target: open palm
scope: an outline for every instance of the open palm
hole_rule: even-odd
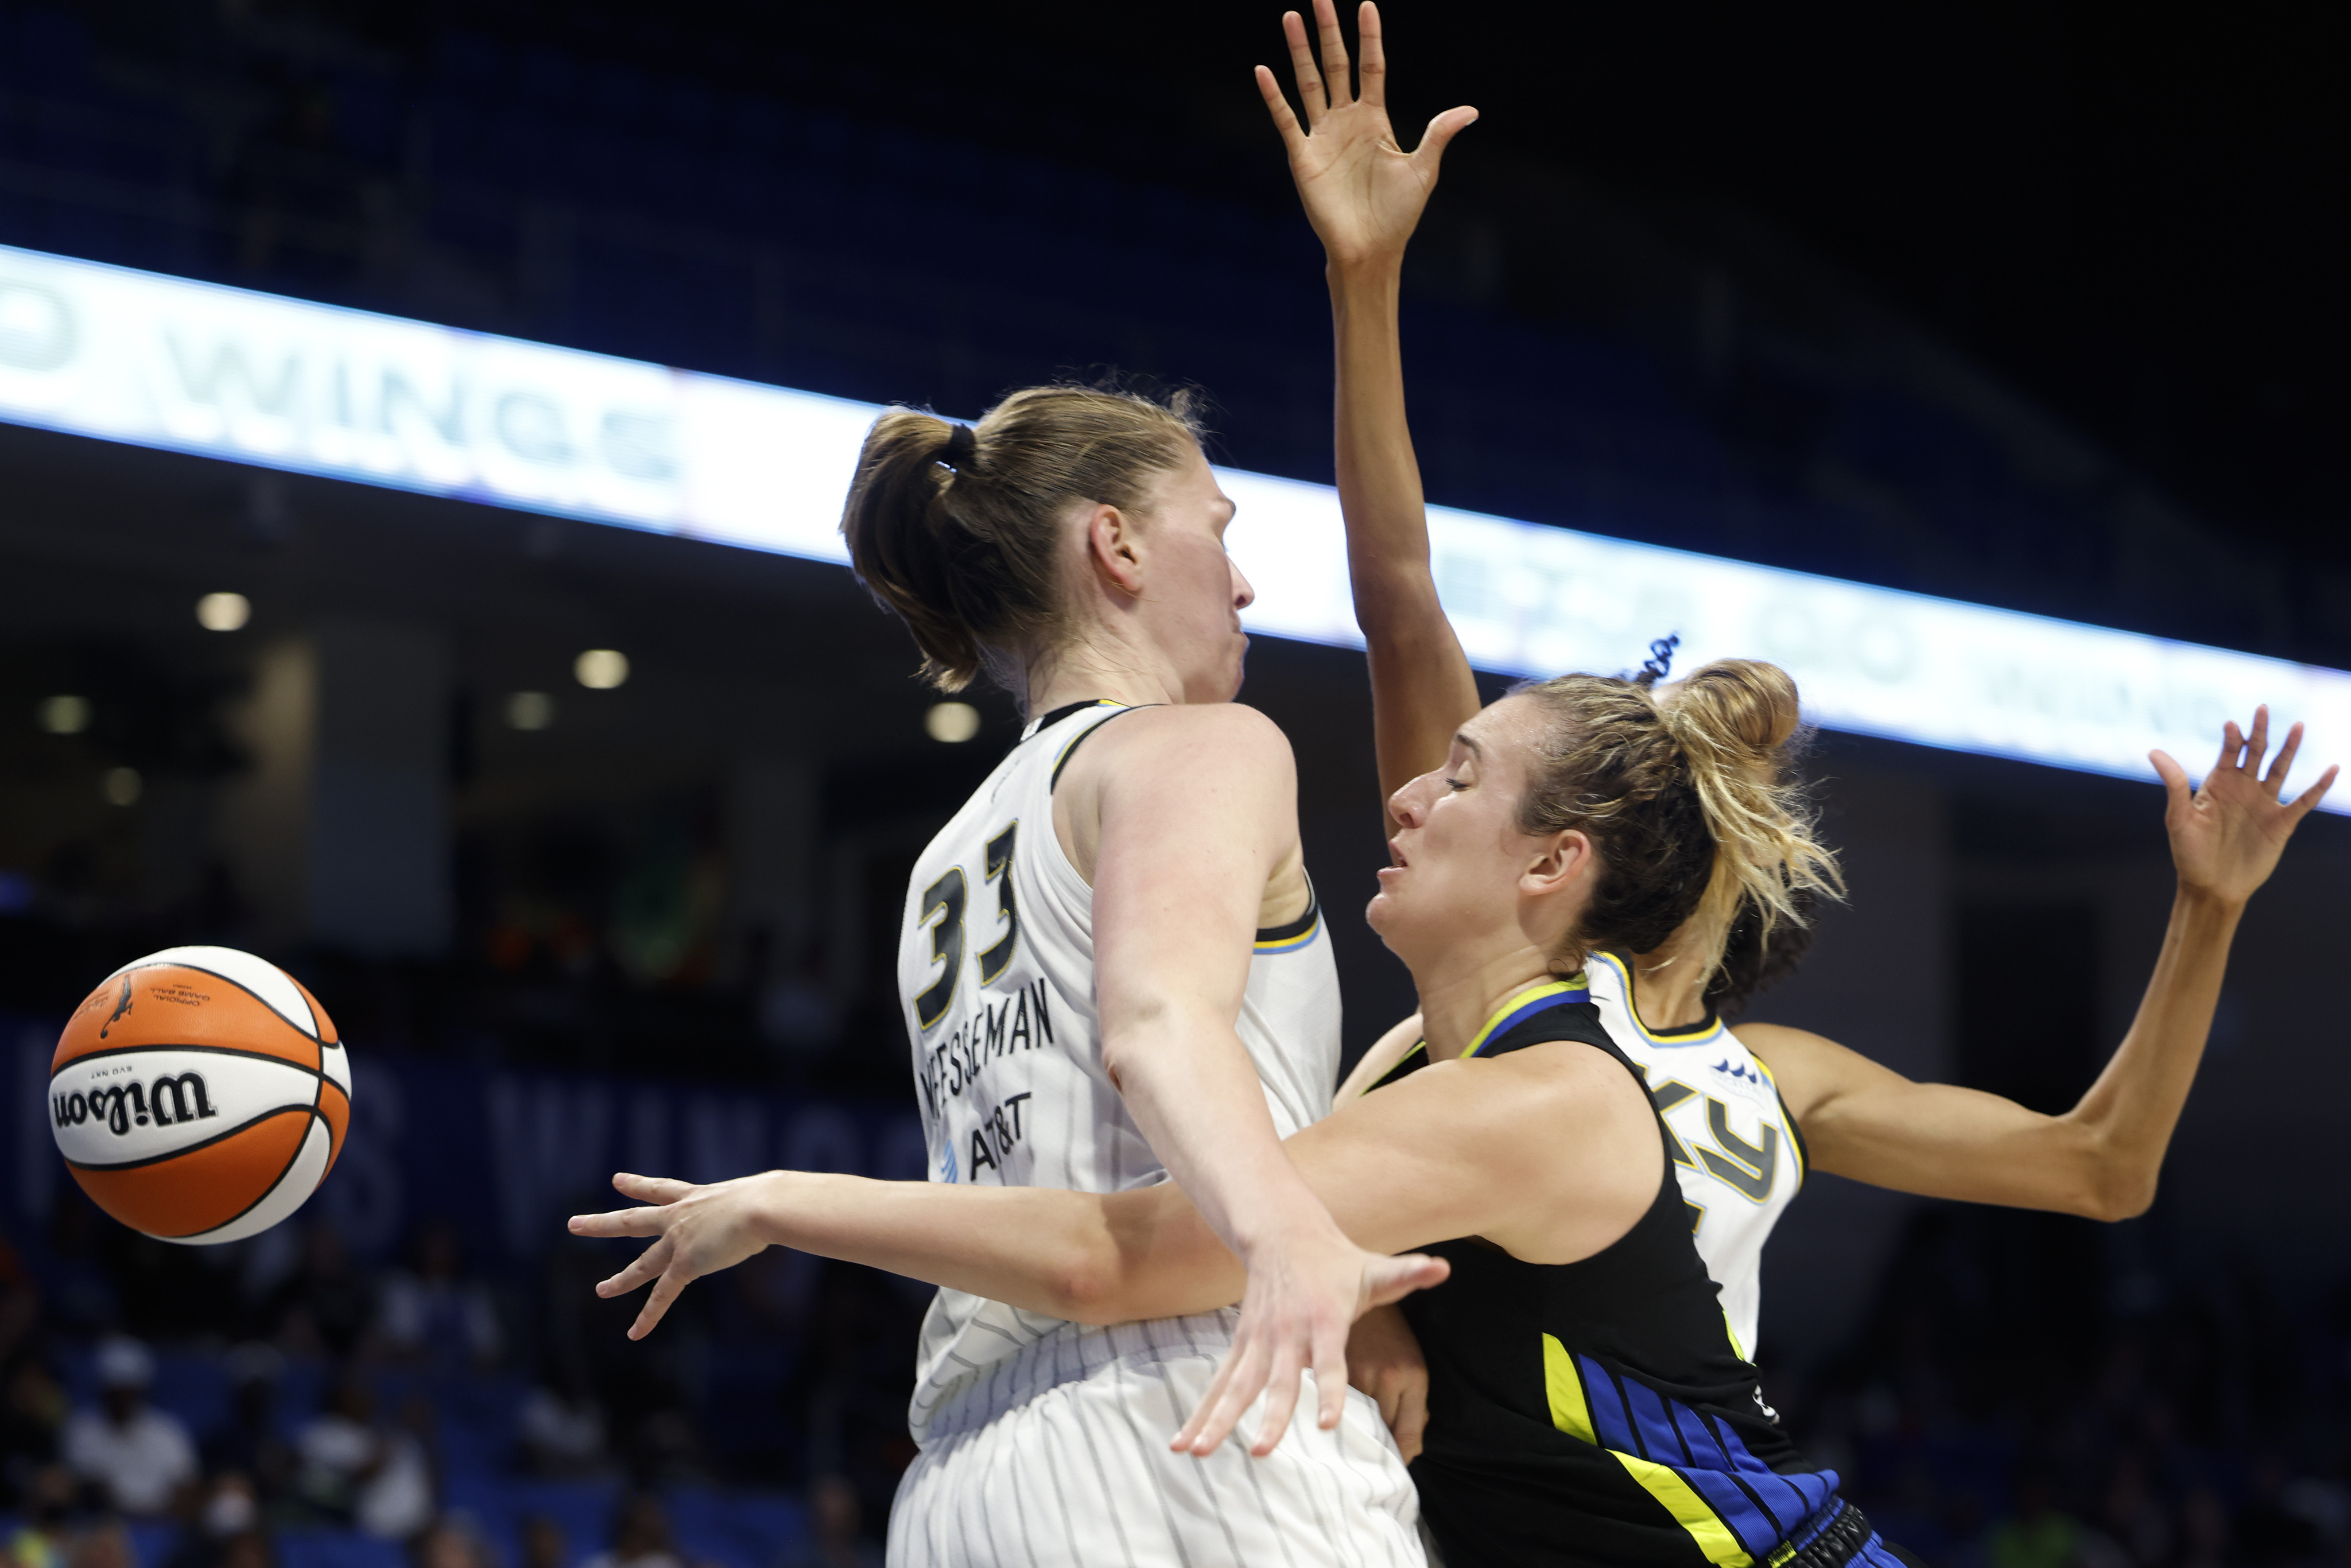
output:
[[[1298,12],[1284,13],[1283,26],[1307,121],[1302,128],[1270,68],[1255,68],[1259,89],[1288,151],[1293,176],[1311,224],[1333,265],[1344,266],[1400,256],[1437,183],[1439,161],[1450,138],[1477,119],[1475,109],[1457,107],[1433,118],[1417,148],[1407,153],[1398,145],[1384,103],[1385,65],[1376,5],[1365,0],[1359,10],[1360,96],[1353,92],[1348,55],[1332,0],[1313,0],[1321,47],[1320,65]]]
[[[2257,708],[2249,736],[2231,720],[2226,725],[2219,758],[2199,786],[2192,786],[2180,764],[2163,751],[2150,754],[2169,795],[2165,821],[2181,884],[2233,903],[2242,903],[2267,880],[2296,825],[2317,805],[2338,774],[2334,766],[2292,802],[2280,800],[2283,785],[2303,739],[2303,725],[2294,725],[2265,776],[2261,767],[2268,747],[2269,714],[2265,706]]]

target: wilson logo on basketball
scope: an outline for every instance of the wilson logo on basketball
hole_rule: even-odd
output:
[[[126,1135],[133,1126],[167,1125],[216,1115],[202,1074],[193,1071],[162,1076],[143,1089],[137,1082],[53,1097],[53,1120],[57,1128],[80,1125],[92,1121],[101,1122],[117,1136]]]

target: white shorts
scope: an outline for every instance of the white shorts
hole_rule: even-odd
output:
[[[1172,1452],[1167,1446],[1205,1393],[1227,1346],[1204,1347],[1171,1334],[1172,1343],[1118,1355],[1041,1389],[980,1420],[944,1420],[903,1478],[889,1521],[890,1568],[1424,1568],[1416,1496],[1404,1463],[1372,1400],[1351,1388],[1340,1427],[1319,1429],[1311,1378],[1306,1378],[1287,1436],[1270,1457],[1251,1458],[1243,1433],[1255,1431],[1261,1401],[1236,1435],[1206,1459]],[[1050,1343],[1029,1349],[1050,1357]]]

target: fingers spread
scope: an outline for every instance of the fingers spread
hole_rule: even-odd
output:
[[[2214,773],[2235,767],[2242,749],[2242,735],[2234,720],[2225,723],[2221,748],[2214,768]]]
[[[1241,1416],[1265,1385],[1265,1353],[1254,1343],[1231,1354],[1175,1447],[1200,1458],[1213,1452],[1233,1430]]]
[[[2304,726],[2297,721],[2290,727],[2285,739],[2263,780],[2267,791],[2273,799],[2277,798],[2304,739]]]
[[[660,1234],[669,1217],[667,1210],[660,1207],[641,1207],[571,1217],[568,1228],[572,1234],[593,1237],[641,1237]]]
[[[2316,782],[2292,804],[2293,821],[2297,821],[2319,804],[2337,778],[2339,766],[2330,766]]]
[[[1334,0],[1315,0],[1314,6],[1320,37],[1323,81],[1332,108],[1343,107],[1353,101],[1352,81],[1349,57],[1337,17]]]
[[[664,1204],[674,1203],[694,1190],[693,1184],[670,1178],[652,1177],[620,1172],[612,1179],[612,1186],[625,1195],[649,1203]]]
[[[1357,68],[1360,80],[1360,99],[1365,105],[1374,108],[1384,108],[1384,59],[1378,10],[1373,0],[1364,0],[1359,9],[1358,26],[1360,59]]]
[[[1344,1329],[1318,1333],[1315,1339],[1313,1369],[1318,1396],[1318,1426],[1324,1430],[1336,1428],[1343,1412],[1346,1387],[1345,1335]]]
[[[681,1267],[674,1267],[664,1271],[656,1281],[645,1305],[629,1332],[631,1340],[641,1340],[654,1328],[693,1277]]]
[[[1450,1266],[1447,1260],[1420,1254],[1409,1254],[1382,1260],[1366,1271],[1366,1307],[1389,1304],[1414,1291],[1437,1285],[1449,1277]]]
[[[627,1293],[656,1277],[667,1268],[673,1250],[672,1243],[665,1238],[647,1249],[620,1272],[599,1284],[595,1292],[601,1297],[609,1299]]]
[[[1272,1452],[1286,1433],[1300,1396],[1303,1368],[1293,1345],[1274,1352],[1266,1375],[1259,1380],[1259,1388],[1250,1390],[1250,1399],[1261,1389],[1266,1397],[1256,1438],[1249,1451],[1259,1458]],[[1249,1402],[1246,1398],[1233,1414],[1236,1424]],[[1341,1357],[1342,1380],[1343,1384],[1343,1356]]]
[[[1455,135],[1477,120],[1479,111],[1468,106],[1460,106],[1439,114],[1430,121],[1418,146],[1412,155],[1416,162],[1424,164],[1432,179],[1444,151]]]
[[[1309,125],[1319,123],[1331,107],[1322,73],[1308,41],[1303,21],[1296,12],[1286,12],[1283,18],[1285,37],[1290,47],[1294,74]]]
[[[1407,1380],[1398,1394],[1396,1417],[1389,1423],[1400,1452],[1407,1462],[1417,1457],[1423,1446],[1427,1420],[1426,1381],[1425,1375]]]
[[[2269,711],[2265,704],[2257,706],[2251,733],[2249,737],[2245,766],[2247,769],[2258,775],[2262,758],[2267,748]]]
[[[1274,74],[1269,68],[1260,65],[1254,68],[1257,83],[1278,131],[1287,146],[1293,149],[1303,132],[1281,89]]]

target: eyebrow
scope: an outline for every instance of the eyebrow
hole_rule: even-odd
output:
[[[1455,743],[1461,746],[1476,757],[1482,758],[1482,748],[1477,741],[1465,731],[1457,731],[1453,737]]]

